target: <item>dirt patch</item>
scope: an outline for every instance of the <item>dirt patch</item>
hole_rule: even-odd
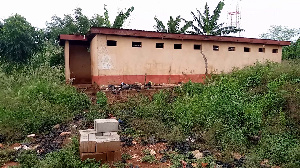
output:
[[[131,164],[134,167],[138,166],[138,167],[142,168],[151,167],[155,168],[170,167],[171,165],[169,160],[166,160],[162,159],[164,155],[162,152],[162,151],[166,150],[166,143],[158,143],[151,145],[141,145],[141,144],[134,141],[133,142],[133,146],[126,146],[122,148],[122,154],[129,154],[132,158],[129,160],[127,160],[127,164]],[[156,160],[155,163],[152,163],[142,162],[142,159],[145,155],[143,151],[144,151],[147,150],[151,151]]]

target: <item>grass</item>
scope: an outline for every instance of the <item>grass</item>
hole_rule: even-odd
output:
[[[40,133],[49,130],[54,124],[65,122],[69,120],[84,109],[89,108],[90,104],[88,97],[84,94],[78,93],[76,89],[63,83],[63,76],[62,69],[48,66],[41,66],[36,69],[26,66],[25,68],[11,71],[9,74],[5,73],[3,69],[0,68],[0,79],[1,77],[0,86],[1,91],[0,94],[0,125],[1,135],[5,137],[7,141],[21,140],[29,134],[34,133]]]
[[[131,98],[128,102],[111,105],[107,105],[107,99],[101,91],[97,95],[97,104],[91,106],[87,96],[78,92],[72,87],[64,84],[64,76],[61,68],[47,65],[35,66],[27,66],[9,71],[3,65],[0,70],[0,90],[0,125],[1,135],[8,142],[22,141],[26,135],[33,133],[40,133],[49,131],[53,125],[71,120],[76,115],[87,109],[91,112],[85,114],[86,120],[91,121],[95,118],[101,118],[110,113],[125,122],[127,126],[122,133],[147,140],[149,138],[167,140],[171,145],[188,143],[192,148],[202,150],[209,150],[213,153],[221,153],[220,160],[227,162],[232,162],[231,152],[235,152],[246,155],[245,167],[258,167],[261,160],[268,159],[270,165],[279,165],[283,167],[300,167],[300,161],[300,110],[300,60],[285,61],[281,64],[275,63],[258,64],[239,70],[235,70],[229,74],[214,75],[203,84],[199,84],[190,82],[174,89],[162,90],[151,98],[141,95]],[[2,162],[9,160],[18,160],[25,167],[33,167],[37,165],[43,167],[92,167],[101,164],[91,161],[81,162],[78,153],[78,147],[74,141],[72,145],[61,150],[47,154],[43,159],[39,158],[35,152],[22,153],[17,156],[9,151],[1,151]],[[197,161],[188,159],[186,149],[179,149],[179,154],[175,154],[170,157],[173,165],[179,165],[182,159],[190,163]],[[151,156],[145,155],[144,162],[152,161]],[[215,158],[206,158],[212,166],[215,162]],[[186,138],[193,139],[193,142],[187,141]],[[259,140],[253,140],[253,137],[259,137]]]
[[[202,149],[208,149],[217,152],[221,152],[224,161],[230,161],[228,155],[232,152],[236,152],[248,155],[248,159],[249,163],[258,165],[264,159],[269,159],[272,165],[282,165],[283,167],[300,166],[299,159],[299,135],[300,73],[299,59],[294,61],[285,61],[281,64],[276,63],[256,64],[255,66],[247,67],[241,70],[235,70],[229,74],[214,75],[203,84],[189,83],[183,85],[173,90],[164,90],[153,96],[152,100],[142,96],[136,97],[123,104],[113,105],[109,110],[120,118],[126,120],[133,128],[130,134],[137,133],[144,137],[149,137],[154,136],[157,138],[167,139],[170,143],[178,141],[184,141],[188,137],[195,139],[196,143],[191,144],[195,147]],[[253,139],[253,137],[259,137],[259,141]]]

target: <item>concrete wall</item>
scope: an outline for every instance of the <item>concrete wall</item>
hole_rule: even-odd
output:
[[[70,73],[70,77],[71,79],[74,78],[73,83],[77,84],[78,83],[82,84],[87,83],[91,83],[91,59],[90,54],[88,50],[89,46],[84,45],[80,44],[74,44],[70,43],[69,47],[70,51],[69,50]]]
[[[252,65],[257,61],[263,62],[267,60],[281,62],[281,46],[273,46],[258,44],[237,43],[217,42],[182,40],[156,39],[115,36],[96,35],[92,41],[91,46],[93,77],[93,81],[99,84],[118,84],[122,82],[132,83],[137,82],[148,82],[149,80],[156,83],[172,83],[185,82],[191,79],[196,82],[201,82],[206,70],[203,56],[199,50],[194,50],[194,44],[199,44],[202,48],[202,53],[206,56],[208,65],[208,73],[213,73],[230,72],[235,67],[241,68],[248,65]],[[107,46],[107,40],[113,40],[117,41],[117,46]],[[142,47],[132,47],[132,41],[137,42],[142,42]],[[156,43],[164,43],[164,48],[156,48]],[[182,44],[182,49],[174,49],[174,44]],[[213,45],[219,46],[219,51],[213,51]],[[244,47],[249,47],[251,52],[244,52]],[[264,53],[258,52],[259,48],[266,48]],[[228,51],[228,47],[235,47],[235,51]],[[272,49],[278,49],[278,53],[272,53]]]

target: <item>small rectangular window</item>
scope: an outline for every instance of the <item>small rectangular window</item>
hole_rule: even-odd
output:
[[[117,41],[111,40],[107,40],[107,46],[117,46]]]
[[[250,52],[250,48],[246,47],[244,47],[244,52]]]
[[[142,47],[142,42],[132,42],[132,47]]]
[[[265,48],[259,48],[259,52],[261,52],[265,53]]]
[[[194,50],[201,50],[201,45],[194,44]]]
[[[213,45],[213,50],[215,51],[219,51],[219,46]]]
[[[272,53],[278,53],[278,49],[272,49]]]
[[[228,47],[228,51],[235,51],[235,47]]]
[[[156,43],[156,48],[164,48],[164,43]]]
[[[174,44],[174,49],[182,49],[182,44]]]

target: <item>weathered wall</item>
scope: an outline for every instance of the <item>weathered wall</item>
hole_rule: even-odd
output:
[[[71,42],[69,47],[70,49],[69,53],[70,69],[70,78],[75,78],[73,81],[73,83],[78,83],[82,84],[85,83],[91,83],[91,61],[90,54],[88,50],[88,46],[80,44],[71,44]]]
[[[191,79],[196,82],[201,82],[205,72],[205,63],[202,55],[199,50],[194,50],[194,44],[200,44],[202,47],[202,53],[206,56],[208,64],[208,72],[211,73],[230,72],[234,66],[241,68],[245,66],[254,64],[257,61],[264,61],[269,60],[277,62],[281,62],[281,47],[255,44],[216,42],[209,42],[182,40],[154,39],[117,36],[96,35],[91,44],[93,56],[92,60],[93,72],[93,80],[99,84],[108,84],[112,83],[117,84],[121,82],[133,83],[136,82],[146,82],[151,81],[157,83],[177,83],[181,81],[185,82]],[[113,40],[117,41],[117,46],[107,46],[107,40]],[[138,42],[142,42],[142,47],[132,47],[132,41]],[[164,48],[156,48],[156,43],[164,43]],[[174,49],[174,44],[182,44],[182,49]],[[251,52],[247,53],[243,51],[245,46],[251,48]],[[219,51],[213,51],[213,45],[219,45]],[[265,53],[258,53],[258,48],[265,48]],[[228,47],[235,47],[235,51],[228,51]],[[272,53],[272,49],[279,49],[278,53]]]

